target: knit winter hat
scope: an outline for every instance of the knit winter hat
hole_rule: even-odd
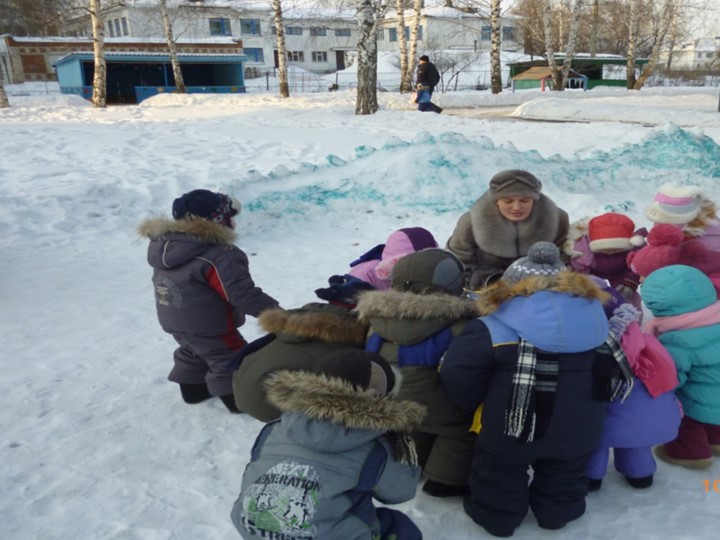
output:
[[[231,218],[239,213],[241,208],[240,203],[227,195],[222,193],[217,193],[202,189],[198,189],[184,194],[173,202],[172,210],[173,216],[177,220],[187,218],[192,216],[205,219],[231,227]]]
[[[463,293],[463,264],[451,253],[442,249],[426,249],[405,256],[396,263],[393,269],[391,277],[391,285],[394,290],[413,292],[417,294],[442,293],[458,296]]]
[[[626,251],[643,245],[645,241],[644,237],[637,235],[633,235],[635,228],[634,222],[628,217],[622,214],[610,213],[606,213],[591,219],[588,224],[589,249],[594,252],[610,249],[620,249]]]
[[[526,278],[537,276],[551,276],[565,269],[565,265],[560,260],[560,252],[558,247],[553,243],[544,241],[540,241],[532,245],[528,251],[528,255],[517,260],[510,265],[504,273],[502,277],[503,281],[514,284]]]
[[[419,60],[424,61],[429,61],[429,57],[426,55],[421,55],[419,58]]]
[[[411,227],[397,230],[389,236],[382,251],[381,258],[375,269],[375,274],[382,279],[389,280],[394,266],[400,259],[408,254],[428,248],[437,248],[438,245],[432,234],[427,230],[421,227]]]
[[[541,181],[531,173],[523,170],[505,170],[494,175],[489,184],[489,191],[493,200],[497,201],[499,198],[514,196],[525,196],[530,197],[535,200],[539,199],[542,186]]]
[[[653,202],[645,209],[645,215],[652,221],[656,223],[685,224],[689,223],[697,217],[700,211],[699,201],[699,197],[702,193],[698,186],[681,186],[669,183],[663,184],[655,197]]]
[[[639,250],[628,254],[627,263],[631,270],[642,277],[646,277],[656,270],[660,268],[678,263],[682,254],[682,246],[684,236],[680,228],[670,224],[658,224],[653,227],[648,234],[646,246]]]
[[[324,356],[317,361],[314,371],[327,376],[344,380],[352,384],[357,390],[371,390],[381,396],[397,393],[396,384],[396,374],[386,360],[380,354],[353,349],[339,349]]]

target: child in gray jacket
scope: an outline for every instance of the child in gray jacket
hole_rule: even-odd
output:
[[[240,412],[235,405],[232,390],[232,375],[237,366],[236,353],[247,343],[237,329],[244,324],[246,313],[256,317],[264,310],[278,306],[278,302],[255,285],[250,275],[248,259],[245,253],[233,244],[235,237],[235,216],[240,212],[240,204],[225,194],[198,189],[183,195],[173,202],[173,220],[164,217],[147,219],[138,227],[139,234],[150,239],[147,261],[153,268],[153,282],[158,318],[163,330],[172,335],[179,345],[174,354],[174,367],[167,378],[179,384],[184,402],[197,403],[218,395],[231,412]]]
[[[422,534],[411,520],[399,511],[373,505],[373,498],[387,504],[401,503],[413,499],[420,475],[413,440],[407,435],[422,419],[426,409],[415,402],[393,400],[388,395],[396,392],[400,385],[399,374],[379,355],[354,349],[346,349],[333,352],[321,358],[313,371],[279,371],[271,375],[266,383],[268,400],[282,412],[281,419],[266,425],[257,439],[243,477],[242,489],[230,516],[243,539],[274,538],[332,540],[370,540],[383,539],[422,540]]]

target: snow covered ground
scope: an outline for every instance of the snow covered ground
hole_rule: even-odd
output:
[[[381,111],[372,116],[355,116],[352,91],[294,96],[286,101],[271,95],[157,96],[140,105],[96,110],[77,97],[31,94],[10,86],[11,108],[0,110],[0,240],[2,250],[0,296],[0,388],[4,404],[0,412],[0,537],[16,540],[55,539],[218,539],[238,537],[228,517],[260,422],[228,414],[218,399],[194,406],[183,405],[176,385],[166,381],[174,343],[157,325],[145,243],[136,236],[135,225],[145,217],[169,211],[173,198],[196,187],[228,191],[243,201],[238,244],[249,254],[254,280],[288,308],[315,300],[313,289],[325,285],[328,275],[345,272],[348,262],[399,227],[425,226],[444,244],[459,217],[485,189],[491,176],[504,168],[526,168],[543,180],[546,192],[576,219],[614,209],[626,211],[640,226],[648,224],[641,211],[665,181],[698,183],[720,202],[720,118],[717,89],[687,88],[550,93],[459,93],[438,95],[437,102],[451,114],[416,113],[405,95],[380,94]],[[647,491],[633,491],[620,476],[610,471],[600,492],[589,495],[587,516],[556,533],[539,529],[531,515],[514,536],[519,539],[712,538],[720,528],[720,492],[706,491],[704,481],[720,480],[720,460],[709,471],[690,471],[659,464],[655,485]],[[419,492],[414,500],[401,506],[431,540],[487,537],[463,512],[459,500],[435,500]],[[463,110],[514,106],[513,115],[500,121],[468,117]],[[249,340],[261,335],[253,319],[242,330]]]

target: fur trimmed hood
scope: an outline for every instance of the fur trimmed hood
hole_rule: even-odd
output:
[[[204,219],[192,216],[187,218],[178,220],[163,217],[149,218],[140,223],[137,229],[138,234],[151,240],[155,240],[173,233],[191,236],[203,242],[220,245],[233,245],[236,238],[236,232],[227,226]]]
[[[535,202],[528,218],[521,222],[513,222],[505,219],[500,213],[491,193],[487,192],[473,204],[469,212],[474,240],[482,251],[489,253],[498,257],[515,259],[526,255],[530,247],[538,241],[547,241],[554,242],[557,238],[566,233],[569,221],[566,212],[557,207],[553,201],[542,193]]]
[[[400,401],[386,397],[382,397],[371,391],[356,390],[351,383],[338,378],[302,371],[281,370],[271,375],[265,383],[268,401],[283,412],[298,412],[312,419],[340,424],[349,429],[361,429],[381,432],[392,431],[410,433],[421,423],[427,408],[415,402],[406,400]]]
[[[476,302],[479,313],[483,316],[492,314],[505,302],[515,297],[526,297],[541,291],[547,291],[565,293],[580,297],[599,300],[602,304],[610,300],[610,294],[602,290],[600,286],[587,276],[567,270],[556,273],[551,276],[533,276],[512,284],[507,283],[501,280],[486,288],[477,292],[478,296]]]
[[[351,311],[343,307],[319,303],[310,303],[298,309],[285,310],[281,308],[269,309],[262,312],[258,319],[261,326],[266,332],[276,334],[288,334],[292,336],[331,343],[339,343],[351,345],[362,345],[365,341],[369,325],[360,321]]]
[[[373,331],[386,340],[402,345],[411,345],[422,341],[463,319],[471,319],[479,316],[475,303],[465,298],[440,293],[423,295],[410,292],[391,291],[370,291],[362,294],[355,310],[362,321],[369,321]]]

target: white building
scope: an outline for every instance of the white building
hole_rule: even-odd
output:
[[[713,38],[700,38],[680,45],[674,48],[672,52],[672,62],[670,68],[675,69],[700,70],[715,69],[720,69],[720,36]],[[667,62],[667,53],[661,61]]]

